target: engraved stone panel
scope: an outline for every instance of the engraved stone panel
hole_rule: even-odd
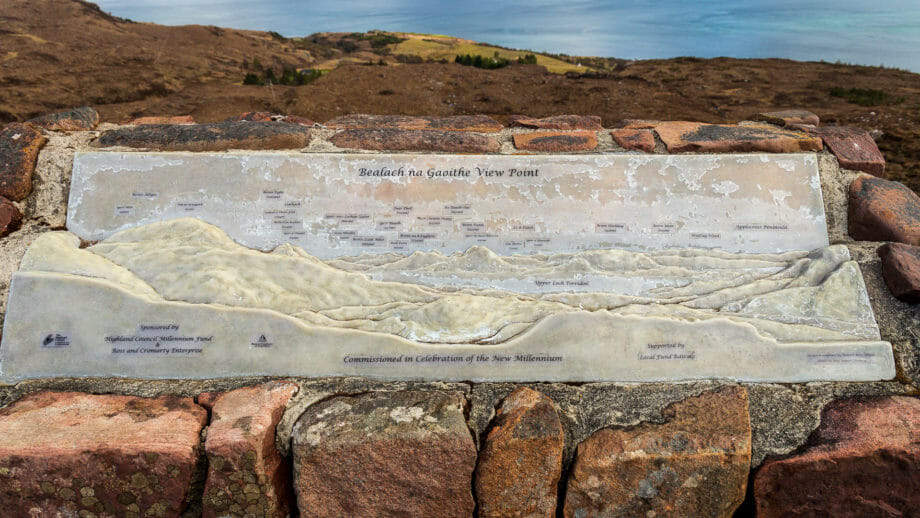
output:
[[[84,240],[99,241],[122,229],[190,215],[218,226],[240,244],[265,251],[289,242],[322,259],[365,253],[462,252],[475,245],[502,255],[618,248],[638,251],[671,248],[698,248],[750,253],[768,253],[821,248],[828,245],[816,158],[813,154],[681,155],[677,156],[601,155],[557,156],[247,153],[136,153],[104,152],[76,154],[68,213],[68,229]]]
[[[724,378],[749,381],[876,380],[894,376],[891,346],[880,339],[859,269],[843,245],[767,254],[741,254],[715,250],[673,249],[646,252],[606,249],[501,256],[480,245],[461,252],[390,253],[320,259],[295,244],[282,244],[268,253],[240,245],[220,229],[195,218],[183,218],[127,229],[86,248],[69,232],[47,232],[34,241],[13,279],[2,343],[0,373],[5,381],[48,376],[120,376],[154,378],[201,378],[250,375],[359,375],[386,379],[636,381]]]

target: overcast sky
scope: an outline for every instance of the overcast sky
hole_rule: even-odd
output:
[[[501,45],[543,51],[628,58],[662,58],[680,56],[786,57],[796,59],[839,61],[875,65],[882,64],[920,70],[920,0],[886,0],[874,3],[863,0],[656,0],[573,0],[565,2],[542,0],[471,1],[461,4],[452,1],[384,0],[297,1],[290,0],[96,0],[103,9],[117,16],[171,25],[194,24],[276,31],[288,36],[301,36],[324,31],[364,31],[372,29],[447,34]]]

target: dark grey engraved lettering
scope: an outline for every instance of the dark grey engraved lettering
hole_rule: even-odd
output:
[[[450,204],[444,206],[444,213],[451,215],[463,215],[468,214],[471,210],[472,206],[469,204]]]
[[[621,223],[595,223],[595,232],[603,234],[615,234],[626,230],[626,225]]]
[[[668,342],[666,343],[653,343],[647,344],[644,350],[638,353],[638,359],[641,361],[693,361],[697,359],[696,352],[688,348],[685,343],[675,342]]]

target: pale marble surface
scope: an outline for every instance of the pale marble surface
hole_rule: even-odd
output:
[[[639,155],[631,154],[567,155],[504,155],[312,154],[272,152],[219,153],[96,152],[75,154],[67,227],[84,240],[97,241],[134,226],[181,217],[197,217],[223,228],[235,241],[265,251],[290,242],[323,259],[363,253],[434,251],[451,253],[482,245],[502,255],[616,248],[642,251],[669,248],[698,248],[750,253],[768,253],[821,248],[828,244],[816,155],[808,154]]]
[[[82,250],[75,235],[64,232],[47,233],[35,241],[14,278],[2,346],[2,377],[7,380],[47,376],[217,377],[262,374],[287,375],[359,375],[392,379],[634,381],[722,378],[752,381],[871,380],[894,377],[892,348],[879,337],[860,272],[842,246],[825,247],[814,251],[756,255],[697,250],[668,250],[645,253],[611,250],[501,257],[482,247],[451,255],[432,253],[369,255],[323,261],[292,245],[283,245],[268,253],[242,247],[217,228],[191,218],[135,227]]]

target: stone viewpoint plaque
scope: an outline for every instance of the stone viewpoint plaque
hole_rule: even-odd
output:
[[[201,378],[252,375],[357,375],[393,379],[597,381],[638,381],[722,378],[751,381],[878,380],[895,375],[890,344],[881,341],[859,269],[844,246],[829,246],[814,155],[516,156],[109,153],[79,154],[75,163],[67,232],[45,233],[32,244],[13,280],[3,336],[1,372],[4,380],[51,376],[120,376],[156,378]],[[81,239],[97,243],[82,249]]]
[[[264,251],[289,242],[322,259],[365,253],[430,251],[461,252],[472,246],[484,246],[501,255],[614,248],[655,251],[665,248],[699,248],[751,253],[817,249],[828,244],[815,155],[607,155],[531,156],[256,153],[239,154],[183,153],[104,153],[76,154],[66,226],[83,240],[99,241],[118,231],[149,223],[183,217],[196,217],[221,228],[237,243]]]

